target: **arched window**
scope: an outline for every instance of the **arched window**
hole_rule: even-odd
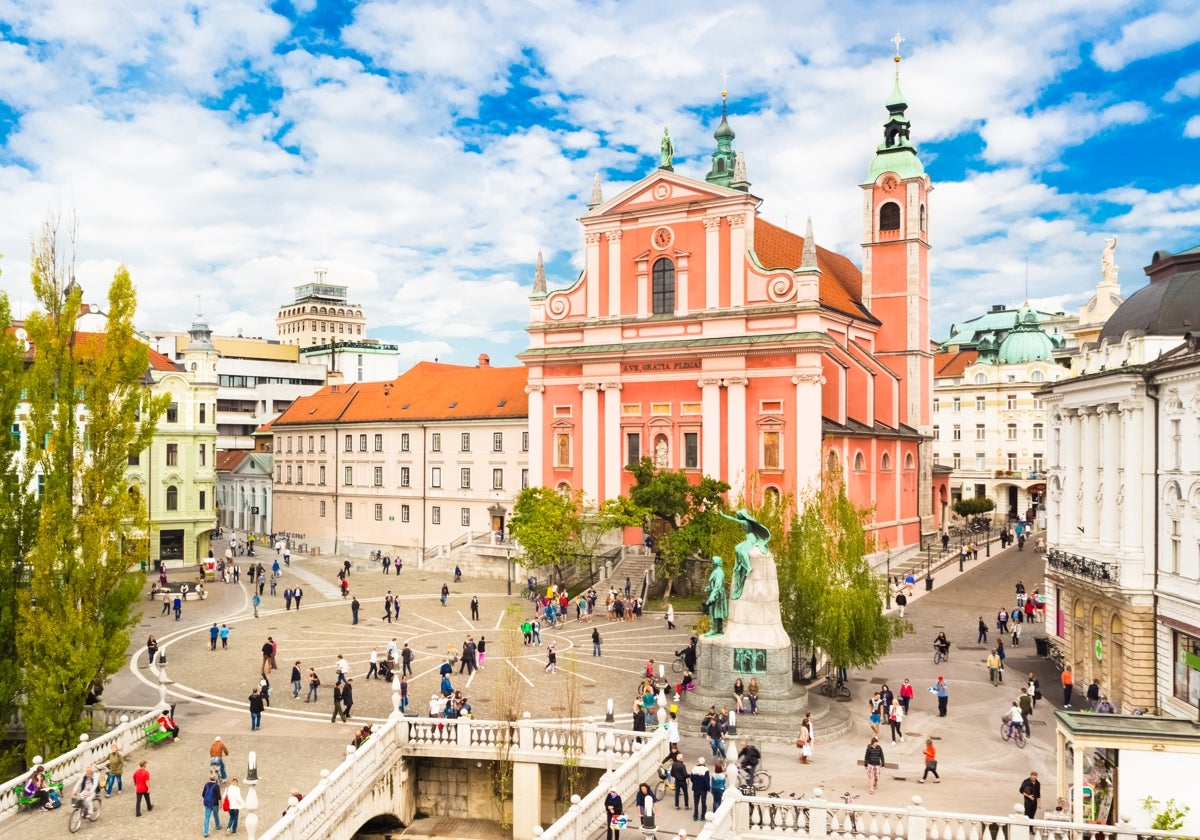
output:
[[[1031,380],[1034,382],[1042,382],[1045,380],[1045,376],[1044,372],[1039,370],[1034,370],[1031,375]]]
[[[912,453],[907,453],[905,457],[905,470],[913,470],[915,466],[914,459]]]
[[[987,384],[987,374],[983,372],[980,372],[975,375],[975,384]]]
[[[764,506],[769,510],[777,510],[781,502],[781,493],[778,487],[772,486],[768,486],[764,488]]]
[[[889,453],[884,452],[881,459],[881,471],[891,471],[891,459]]]
[[[862,472],[865,468],[865,459],[861,451],[856,453],[854,458],[853,467],[856,472]]]
[[[926,207],[922,204],[919,210],[919,228],[921,232],[925,232],[927,228],[926,213]]]
[[[166,509],[170,511],[174,511],[178,510],[178,489],[173,484],[166,489]]]
[[[675,266],[668,258],[661,258],[654,263],[652,274],[652,314],[670,314],[674,312],[675,306]]]
[[[887,202],[880,207],[879,214],[879,231],[885,231],[900,230],[900,206],[894,202]]]
[[[832,472],[837,469],[839,465],[839,461],[836,452],[831,450],[828,454],[826,462],[827,471],[828,470]]]

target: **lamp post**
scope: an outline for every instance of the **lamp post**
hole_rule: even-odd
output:
[[[985,556],[990,558],[991,527],[991,519],[989,518],[985,522],[986,532]]]
[[[892,581],[890,573],[890,550],[888,550],[886,554],[886,574],[885,609],[890,609],[891,607]]]

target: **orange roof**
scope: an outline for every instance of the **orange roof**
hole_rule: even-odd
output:
[[[975,362],[978,357],[978,352],[973,350],[962,351],[939,353],[934,356],[934,377],[956,377],[962,375],[966,367]]]
[[[216,454],[215,465],[216,472],[229,471],[235,469],[244,460],[248,457],[253,454],[253,450],[218,450]]]
[[[323,423],[361,423],[387,421],[441,421],[458,419],[523,418],[528,416],[527,369],[523,367],[460,366],[426,362],[421,362],[392,381],[327,386],[313,395],[297,399],[271,426]]]
[[[819,286],[819,300],[822,305],[855,317],[866,316],[873,320],[862,304],[862,277],[860,271],[848,257],[817,246],[817,261],[821,274]],[[805,238],[776,226],[760,218],[756,217],[753,248],[760,264],[766,269],[778,268],[797,269],[801,264]]]

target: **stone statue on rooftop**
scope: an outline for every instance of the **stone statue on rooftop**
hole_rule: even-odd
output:
[[[674,150],[672,138],[670,137],[668,127],[664,126],[663,136],[660,145],[660,162],[659,169],[673,170],[673,152]]]
[[[1101,265],[1104,282],[1110,284],[1117,284],[1118,268],[1114,260],[1114,254],[1118,239],[1116,236],[1106,238],[1106,243],[1101,258]]]

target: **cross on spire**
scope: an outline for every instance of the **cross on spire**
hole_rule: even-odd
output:
[[[898,61],[900,57],[900,45],[907,40],[903,38],[898,31],[896,33],[890,41],[895,45],[895,57]]]

